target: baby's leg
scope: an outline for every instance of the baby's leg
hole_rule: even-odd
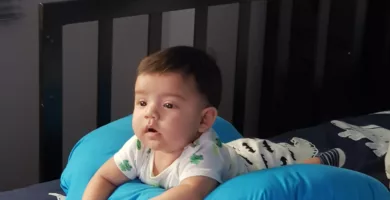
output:
[[[307,164],[321,164],[321,159],[320,161],[319,157],[312,157],[314,158],[309,158],[302,161],[302,163]]]
[[[321,153],[315,157],[307,159],[303,161],[302,162],[306,164],[321,164],[334,166],[338,167],[342,167],[345,163],[346,157],[344,151],[338,148],[336,148],[325,152]]]

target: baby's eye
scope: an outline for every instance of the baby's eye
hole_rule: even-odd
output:
[[[146,106],[146,102],[144,101],[139,101],[139,105],[142,106]]]
[[[171,109],[173,108],[173,104],[167,103],[163,105],[165,106],[164,107]]]

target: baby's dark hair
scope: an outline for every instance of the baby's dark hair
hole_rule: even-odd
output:
[[[206,99],[211,106],[218,108],[221,100],[222,86],[222,79],[220,70],[213,58],[203,51],[192,47],[184,46],[175,46],[155,53],[148,56],[143,59],[140,64],[137,71],[137,76],[146,73],[168,73],[172,72],[181,74],[185,77],[194,76],[198,90]]]

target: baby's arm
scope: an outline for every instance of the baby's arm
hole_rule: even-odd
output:
[[[84,200],[94,199],[92,200],[104,199],[106,200],[117,187],[127,181],[136,178],[137,171],[136,164],[135,160],[139,157],[142,149],[139,141],[136,137],[132,137],[127,141],[119,151],[114,154],[114,156],[107,161],[102,165],[91,179],[84,192],[83,199]]]
[[[87,200],[91,199],[96,200],[102,199],[106,200],[111,194],[114,190],[117,187],[128,180],[128,179],[119,169],[116,165],[114,160],[115,159],[111,158],[103,164],[101,168],[96,172],[88,184],[85,191],[83,195],[83,200]]]
[[[159,196],[156,197],[151,200],[174,200],[178,199],[179,200],[183,199],[190,200],[202,200],[212,191],[218,186],[218,182],[215,180],[211,178],[203,176],[195,176],[184,179],[179,185],[168,190]]]

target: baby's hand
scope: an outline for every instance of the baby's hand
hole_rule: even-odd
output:
[[[95,200],[102,199],[106,200],[110,196],[114,189],[128,180],[128,179],[119,169],[116,165],[114,159],[110,158],[95,174],[90,181],[87,186],[83,196],[83,200],[87,200],[91,199]]]

